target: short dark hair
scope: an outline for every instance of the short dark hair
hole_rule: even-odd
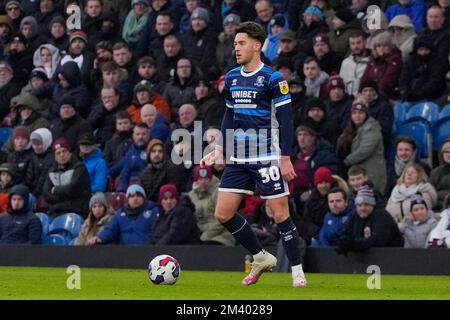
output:
[[[364,175],[368,175],[367,174],[366,170],[362,167],[357,165],[352,165],[348,170],[347,175],[350,176],[355,176],[360,174]]]
[[[113,51],[120,50],[124,48],[128,50],[129,51],[131,51],[131,49],[129,45],[126,42],[120,41],[116,43],[115,43],[112,48]]]
[[[134,128],[141,128],[149,130],[147,129],[149,129],[148,125],[142,122],[138,122],[140,123],[135,124]]]
[[[315,57],[308,57],[304,60],[303,65],[308,64],[312,62],[316,62],[320,69],[320,64],[318,59]]]
[[[361,38],[366,39],[366,35],[360,30],[356,30],[352,32],[351,32],[349,36],[349,40],[351,38],[356,38],[363,37]]]
[[[411,145],[414,151],[417,150],[417,145],[416,141],[412,138],[407,136],[398,136],[395,141],[395,146],[396,146],[400,143],[406,143]]]
[[[256,40],[261,43],[261,46],[263,46],[266,39],[266,34],[262,26],[259,24],[255,22],[251,21],[247,21],[238,25],[237,30],[236,28],[235,34],[241,33],[245,33],[251,38]]]
[[[130,114],[126,111],[121,111],[117,113],[115,117],[117,119],[115,120],[124,119],[128,119],[131,123],[132,121],[132,119]]]
[[[157,17],[160,16],[165,16],[169,17],[172,22],[173,18],[170,12],[168,11],[160,11],[157,13]]]
[[[344,200],[346,201],[348,199],[348,195],[347,194],[343,189],[338,187],[336,187],[332,188],[329,192],[328,191],[327,198],[329,194],[334,193],[341,193],[343,197]]]
[[[149,64],[150,65],[156,68],[156,63],[154,59],[152,57],[148,56],[143,56],[145,57],[142,57],[138,60],[137,65],[139,67],[143,65]]]
[[[117,71],[121,68],[120,67],[115,61],[106,61],[108,62],[104,62],[101,66],[101,72],[108,72]]]

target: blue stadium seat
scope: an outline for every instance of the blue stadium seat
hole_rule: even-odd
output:
[[[68,245],[73,246],[75,245],[75,242],[77,238],[73,238],[68,244]]]
[[[408,109],[408,105],[405,103],[400,101],[396,101],[394,105],[394,124],[398,127],[405,122],[406,118],[406,114]]]
[[[430,129],[434,128],[439,118],[440,111],[440,107],[433,102],[429,101],[425,102],[418,103],[412,106],[408,111],[406,115],[406,122],[417,121],[426,121],[430,125]]]
[[[434,150],[439,150],[441,145],[446,139],[450,138],[450,118],[446,118],[445,120],[439,121],[437,129],[433,137]]]
[[[55,234],[60,233],[69,235],[70,240],[78,236],[79,232],[84,221],[82,217],[75,213],[67,213],[62,215],[55,218],[50,225],[49,230],[49,234]]]
[[[430,165],[432,165],[432,139],[430,127],[427,122],[420,121],[408,122],[404,123],[398,128],[397,135],[407,136],[413,138],[416,142],[418,146],[419,156],[422,160],[427,160]]]
[[[0,127],[0,147],[8,140],[12,133],[13,129],[10,127]]]
[[[56,234],[52,234],[50,235],[46,235],[48,236],[44,237],[43,242],[44,245],[61,245],[59,246],[67,245],[68,243],[66,237],[62,236],[64,235]]]
[[[38,212],[34,214],[40,219],[42,226],[42,237],[44,238],[49,232],[49,228],[51,220],[49,216],[47,214],[40,212]]]
[[[440,112],[439,117],[439,121],[444,121],[450,119],[450,104],[446,104],[448,105],[444,106]]]

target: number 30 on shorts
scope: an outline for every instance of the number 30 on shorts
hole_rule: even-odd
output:
[[[257,171],[261,174],[262,179],[263,177],[262,183],[268,183],[270,180],[275,181],[279,180],[280,178],[280,172],[278,167],[276,166],[272,166],[270,167],[262,168]]]

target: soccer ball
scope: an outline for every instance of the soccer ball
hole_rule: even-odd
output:
[[[166,285],[172,285],[176,283],[180,274],[181,270],[180,264],[176,259],[169,255],[160,255],[152,259],[148,267],[148,274],[149,278],[153,283],[157,285],[161,284]]]

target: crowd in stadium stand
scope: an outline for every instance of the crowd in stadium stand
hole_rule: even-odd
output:
[[[125,244],[200,244],[230,246],[238,245],[232,236],[214,217],[218,186],[225,164],[217,163],[212,167],[200,167],[193,156],[197,143],[204,152],[214,149],[225,109],[224,88],[225,74],[237,66],[233,48],[234,33],[240,22],[255,21],[262,25],[267,35],[262,51],[262,61],[280,72],[289,83],[294,128],[292,162],[297,176],[290,184],[290,213],[306,245],[318,247],[335,246],[339,253],[389,246],[413,248],[450,247],[450,0],[254,0],[0,0],[0,243],[56,244],[51,222],[71,212],[84,219],[76,235],[58,244],[92,245],[110,243]],[[255,189],[255,196],[246,195],[239,209],[264,245],[277,245],[279,234],[271,211]],[[171,136],[176,129],[185,129],[188,139]],[[80,12],[67,10],[73,4],[80,6]]]

